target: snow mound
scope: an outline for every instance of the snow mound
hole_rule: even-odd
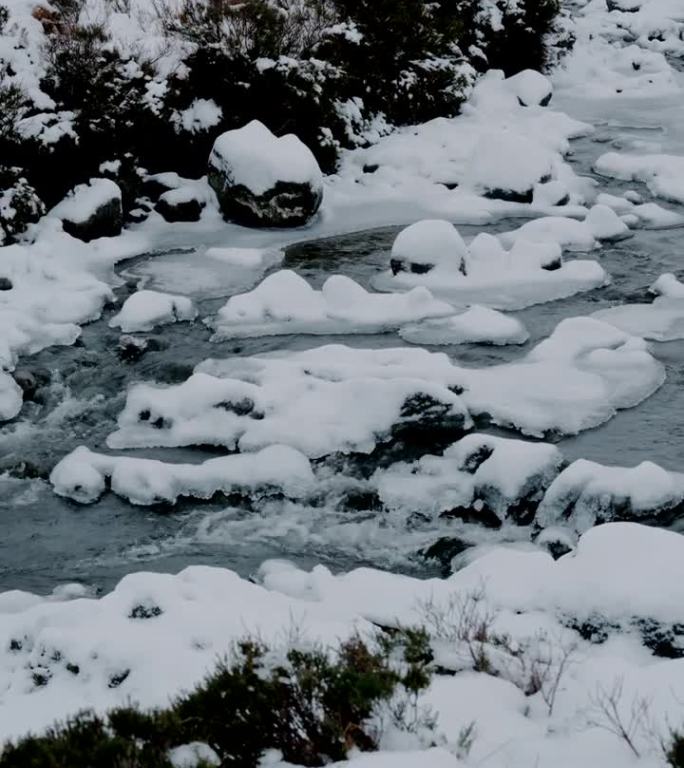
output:
[[[253,454],[223,456],[207,460],[200,464],[172,464],[150,459],[111,456],[94,453],[81,445],[57,464],[51,473],[50,481],[57,494],[84,504],[93,503],[108,489],[134,504],[143,505],[175,503],[181,495],[207,499],[219,492],[226,494],[275,491],[295,499],[310,489],[313,481],[313,475],[308,459],[299,452],[286,446],[273,445]]]
[[[193,303],[189,298],[148,290],[140,290],[130,296],[124,303],[119,313],[110,319],[109,323],[110,327],[117,327],[126,333],[152,330],[155,326],[182,321],[192,321],[197,315],[197,311]]]
[[[451,305],[435,299],[426,288],[418,287],[406,293],[390,295],[370,293],[350,278],[340,275],[335,275],[327,279],[320,291],[315,290],[308,282],[291,270],[282,270],[268,276],[253,291],[231,297],[219,312],[214,323],[215,331],[214,340],[298,333],[319,334],[352,333],[376,333],[395,329],[402,324],[427,318],[444,316],[454,313]]]
[[[472,413],[488,414],[494,422],[503,426],[512,426],[529,435],[540,436],[553,433],[574,434],[607,421],[620,409],[635,406],[649,396],[661,386],[665,378],[664,368],[649,352],[645,342],[596,319],[578,316],[561,321],[549,338],[541,342],[521,361],[480,369],[467,369],[464,380],[466,390],[463,397]]]
[[[515,344],[524,344],[530,337],[523,324],[519,320],[492,309],[475,304],[460,314],[451,317],[429,320],[404,326],[399,329],[399,336],[407,342],[415,344],[445,345],[475,343],[498,345]]]
[[[674,274],[670,273],[664,273],[658,277],[656,281],[649,287],[649,292],[661,296],[673,299],[684,299],[684,283],[678,280]]]
[[[522,106],[530,107],[535,106],[546,106],[550,103],[553,92],[553,88],[550,80],[538,71],[528,69],[520,72],[506,79],[505,84],[515,95]]]
[[[546,218],[530,222],[519,229],[498,238],[482,232],[472,240],[462,261],[452,259],[453,247],[440,245],[441,259],[430,253],[430,263],[436,262],[433,268],[427,269],[420,262],[405,269],[405,262],[395,259],[394,248],[389,270],[374,277],[370,284],[378,290],[393,292],[420,286],[428,288],[435,297],[456,304],[480,304],[496,309],[517,309],[565,297],[606,284],[608,276],[598,262],[586,260],[563,261],[561,246],[577,242],[586,247],[594,247],[596,241],[585,223],[563,218],[554,219]],[[416,224],[399,234],[397,241],[403,241],[404,233],[417,233]],[[433,221],[427,229],[434,233]],[[509,249],[502,246],[502,239]]]
[[[402,230],[394,241],[391,253],[391,264],[394,272],[405,270],[420,274],[427,272],[439,265],[455,271],[463,271],[465,267],[464,262],[467,252],[465,243],[455,227],[449,222],[441,220],[422,220]]]

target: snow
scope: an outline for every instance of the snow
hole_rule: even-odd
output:
[[[313,458],[335,452],[368,452],[389,436],[391,428],[409,416],[402,416],[406,400],[420,394],[434,398],[446,408],[443,419],[454,418],[459,428],[470,426],[468,413],[489,415],[493,422],[536,436],[552,433],[575,434],[611,419],[619,409],[633,407],[658,389],[664,380],[664,367],[650,355],[644,341],[630,336],[605,323],[587,317],[562,321],[548,340],[542,342],[520,361],[479,369],[457,367],[446,355],[416,348],[358,349],[334,344],[302,351],[205,361],[184,383],[169,387],[141,384],[130,388],[117,431],[107,439],[111,448],[213,444],[248,451],[276,443],[288,444]],[[460,397],[454,390],[465,389]]]
[[[449,222],[442,220],[422,220],[402,230],[395,239],[391,251],[391,258],[411,265],[416,264],[429,269],[438,265],[446,267],[452,270],[459,270],[463,269],[467,251],[465,243],[455,227]]]
[[[86,706],[98,711],[133,700],[145,707],[164,705],[173,694],[196,684],[234,640],[256,630],[265,642],[276,642],[280,631],[297,621],[298,637],[334,644],[355,630],[368,632],[370,620],[386,626],[409,625],[425,617],[423,605],[428,601],[450,619],[454,596],[481,593],[478,611],[492,614],[495,632],[506,633],[517,648],[573,648],[551,712],[539,694],[526,696],[518,662],[507,667],[502,653],[499,677],[474,671],[466,644],[441,633],[434,638],[440,658],[453,667],[453,674],[437,674],[417,705],[431,707],[437,718],[436,747],[397,746],[397,734],[385,732],[381,752],[351,755],[339,768],[415,768],[421,764],[446,768],[485,762],[495,768],[539,763],[574,768],[578,762],[610,768],[656,768],[659,758],[649,751],[647,737],[637,736],[644,758],[636,760],[621,740],[602,729],[591,711],[592,696],[621,678],[625,697],[618,704],[627,712],[637,694],[650,699],[651,728],[663,736],[678,711],[678,692],[684,682],[681,659],[654,658],[641,644],[637,621],[661,622],[665,629],[682,620],[684,540],[677,534],[625,522],[596,527],[582,536],[575,551],[556,561],[543,552],[502,547],[488,550],[449,579],[420,579],[363,568],[335,575],[321,565],[308,572],[292,566],[263,567],[261,584],[254,584],[225,569],[194,566],[175,576],[144,572],[125,577],[112,592],[100,598],[36,598],[26,595],[25,607],[2,615],[0,639],[5,650],[13,639],[21,639],[19,649],[0,655],[5,685],[0,700],[2,737],[39,729]],[[571,628],[599,616],[613,635],[603,644],[591,644]],[[458,734],[474,720],[475,737],[468,756],[458,752]],[[147,619],[132,618],[133,610],[140,605],[158,608],[159,614]],[[180,760],[204,748],[194,743],[173,754]],[[47,684],[36,688],[30,677],[38,669],[46,674]],[[264,764],[281,767],[277,754],[268,754]],[[109,682],[126,671],[125,679],[115,688]],[[66,664],[79,666],[77,676],[67,671]]]
[[[23,402],[23,395],[20,388],[11,376],[0,370],[0,421],[14,418],[20,412]]]
[[[597,311],[591,316],[610,324],[628,333],[656,341],[664,342],[684,338],[684,299],[662,296],[655,299],[651,304],[637,303],[620,305]]]
[[[149,331],[159,325],[183,321],[192,321],[197,315],[197,311],[192,301],[186,297],[149,290],[140,290],[127,298],[120,311],[109,322],[110,327],[117,327],[126,333],[141,331]]]
[[[509,89],[511,89],[523,106],[545,106],[544,102],[548,103],[553,93],[553,88],[550,79],[535,70],[526,69],[507,79],[505,83]]]
[[[600,156],[596,162],[595,167],[597,172],[603,175],[628,181],[639,181],[645,183],[650,191],[656,196],[679,203],[684,203],[684,157],[680,156],[663,154],[653,154],[641,155],[610,152]]]
[[[436,239],[428,240],[430,251],[421,256],[420,245],[413,248],[424,261],[439,259],[433,269],[414,271],[392,269],[374,277],[371,283],[374,288],[383,291],[399,291],[421,286],[429,289],[435,297],[456,305],[481,304],[494,309],[517,309],[565,297],[606,284],[609,278],[598,262],[586,260],[563,261],[561,247],[573,242],[594,248],[595,241],[586,224],[570,219],[541,218],[529,222],[513,232],[505,233],[498,238],[482,231],[470,243],[462,261],[451,258],[454,245]],[[416,230],[417,224],[400,233],[397,238],[401,246],[398,252],[409,258],[410,248],[405,248],[407,231],[413,239],[413,233],[424,232],[420,221],[421,230]],[[427,222],[425,229],[434,234],[435,222]],[[397,257],[393,246],[392,259]],[[440,232],[446,231],[440,222]],[[510,248],[505,249],[502,242]]]
[[[50,480],[56,493],[84,504],[94,503],[108,489],[134,504],[145,505],[176,502],[180,496],[191,496],[197,498],[211,498],[217,491],[226,494],[237,492],[251,493],[258,490],[275,489],[295,498],[303,494],[312,483],[313,477],[309,462],[300,452],[286,446],[273,445],[253,454],[231,455],[209,459],[200,464],[173,464],[150,459],[112,456],[94,453],[83,446],[77,448],[60,462],[51,473]]]
[[[539,344],[520,361],[466,372],[464,399],[472,413],[488,413],[495,424],[518,427],[525,435],[540,436],[550,433],[574,434],[607,421],[620,409],[637,405],[660,387],[665,377],[664,368],[649,352],[645,342],[596,319],[583,317],[562,320],[550,336]]]
[[[387,295],[370,293],[350,278],[340,275],[334,275],[327,279],[320,291],[315,290],[301,277],[291,270],[281,270],[268,276],[253,291],[231,297],[218,314],[214,323],[215,331],[214,340],[297,333],[319,334],[384,332],[409,322],[452,314],[453,310],[449,304],[434,299],[426,288],[416,288],[404,294]]]
[[[674,274],[670,273],[666,273],[659,276],[655,282],[649,287],[649,292],[661,296],[673,299],[680,299],[684,298],[684,284],[676,278]]]
[[[614,240],[624,238],[629,232],[629,228],[618,216],[611,208],[597,204],[591,208],[584,222],[590,231],[597,240]]]
[[[121,191],[117,184],[110,179],[102,178],[93,178],[88,183],[79,185],[70,192],[68,196],[57,205],[49,212],[48,216],[66,220],[76,223],[86,223],[98,209],[112,201],[117,201],[121,204]]]
[[[184,130],[193,133],[205,131],[219,123],[222,117],[222,110],[212,99],[195,99],[189,107],[178,114],[178,121]]]
[[[428,320],[403,326],[399,330],[399,336],[405,341],[415,344],[447,345],[471,343],[478,343],[498,345],[513,344],[523,344],[528,340],[529,335],[523,324],[517,319],[486,307],[474,305],[458,315],[441,319]]]
[[[225,132],[216,139],[210,155],[210,164],[225,173],[231,184],[244,186],[256,195],[261,195],[274,187],[279,181],[300,184],[308,184],[315,188],[320,187],[323,178],[317,162],[311,151],[292,133],[277,138],[259,120],[254,120],[241,128]]]
[[[645,461],[635,467],[629,468],[604,466],[581,459],[574,462],[559,474],[547,490],[537,512],[537,521],[542,527],[561,522],[572,525],[576,531],[585,532],[598,523],[620,519],[638,520],[642,517],[647,519],[668,518],[668,512],[684,501],[684,475],[670,473],[651,462]]]
[[[169,753],[169,760],[174,768],[196,768],[197,764],[206,765],[220,765],[220,759],[214,750],[205,743],[201,742],[194,742],[171,749]]]

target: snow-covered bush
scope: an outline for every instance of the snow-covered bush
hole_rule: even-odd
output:
[[[6,242],[11,241],[24,231],[29,224],[36,221],[45,211],[44,205],[33,188],[23,176],[20,168],[0,166],[0,245]]]
[[[198,768],[220,765],[229,768],[251,768],[260,765],[263,753],[276,749],[289,764],[318,766],[345,759],[349,750],[377,750],[378,728],[372,718],[379,705],[394,703],[397,694],[405,694],[412,703],[429,684],[432,658],[428,635],[424,631],[405,629],[372,642],[353,635],[333,650],[315,646],[271,648],[254,639],[244,639],[195,690],[180,697],[168,709],[145,712],[131,706],[113,710],[103,717],[85,712],[39,736],[31,735],[5,746],[0,755],[0,768],[13,768],[17,766],[86,768],[95,765],[105,768],[173,768],[188,764],[177,759],[190,748],[197,758],[190,764]],[[163,612],[156,606],[136,606],[128,618],[135,621],[153,621]],[[394,726],[410,728],[419,706],[394,710]],[[66,674],[80,675],[79,667],[66,663]]]

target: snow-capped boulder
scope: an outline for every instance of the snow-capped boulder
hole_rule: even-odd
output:
[[[411,225],[400,232],[392,246],[390,266],[394,275],[404,270],[417,274],[425,274],[439,265],[447,268],[451,271],[458,271],[465,274],[465,260],[467,256],[467,248],[463,239],[456,229],[450,222],[442,220],[423,220]]]
[[[0,421],[12,419],[18,414],[21,409],[23,401],[23,396],[21,388],[13,378],[8,374],[0,370]]]
[[[206,203],[200,194],[192,187],[180,187],[162,193],[155,206],[155,210],[168,222],[190,222],[199,220]]]
[[[96,178],[77,186],[50,212],[50,216],[61,219],[64,231],[73,236],[86,242],[101,237],[112,237],[121,233],[123,217],[122,212],[122,193],[118,185],[110,179]]]
[[[216,193],[223,216],[243,225],[285,227],[304,225],[319,209],[323,196],[322,173],[312,152],[293,133],[278,138],[263,124],[255,120],[241,128],[225,132],[216,139],[209,158],[208,181]]]
[[[512,90],[521,106],[527,107],[536,106],[546,106],[550,103],[553,92],[553,88],[550,80],[546,76],[535,70],[527,69],[516,74],[506,80],[506,84]]]
[[[407,342],[417,344],[446,345],[474,343],[497,345],[522,344],[528,340],[529,335],[523,324],[516,318],[504,314],[500,312],[483,306],[473,305],[460,314],[444,318],[430,319],[404,326],[399,331],[399,336]]]
[[[552,180],[545,183],[536,184],[533,189],[533,202],[536,205],[551,206],[562,206],[567,204],[570,200],[567,188],[563,183],[557,180]]]

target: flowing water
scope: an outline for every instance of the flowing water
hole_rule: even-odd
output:
[[[340,569],[365,563],[428,574],[429,566],[414,556],[421,537],[410,530],[398,531],[369,510],[353,514],[334,509],[305,509],[290,503],[271,503],[258,510],[185,502],[165,513],[129,505],[110,493],[93,506],[82,507],[54,495],[45,479],[56,462],[78,444],[105,451],[104,438],[113,430],[128,384],[141,379],[172,383],[185,379],[197,362],[211,356],[244,355],[278,349],[300,349],[331,342],[362,346],[402,345],[397,335],[316,337],[288,336],[216,344],[209,341],[210,331],[200,322],[167,326],[147,335],[155,346],[136,362],[122,362],[117,355],[118,333],[107,326],[113,308],[98,321],[85,327],[77,346],[50,349],[22,361],[22,366],[42,376],[41,404],[27,403],[18,418],[0,429],[0,503],[0,591],[16,588],[47,592],[60,582],[79,581],[104,591],[127,572],[147,569],[175,571],[190,563],[217,564],[249,575],[267,557],[286,557],[306,566],[318,561]],[[485,366],[519,358],[565,317],[587,314],[611,304],[646,300],[646,289],[660,273],[684,271],[684,229],[639,230],[629,239],[600,249],[597,256],[614,280],[609,287],[514,313],[526,324],[532,339],[522,347],[457,346],[440,348],[466,366]],[[622,412],[601,427],[560,442],[568,459],[583,457],[611,464],[633,465],[647,458],[671,470],[684,467],[684,341],[653,345],[654,353],[667,368],[667,381],[656,394],[636,408]],[[589,175],[593,161],[603,151],[657,146],[660,150],[684,153],[684,107],[662,100],[644,105],[643,101],[609,107],[575,101],[557,106],[598,126],[594,136],[574,142],[571,160],[579,173]],[[386,266],[396,228],[387,228],[291,246],[283,266],[295,268],[318,286],[330,273],[343,273],[367,286],[371,276]],[[194,267],[192,252],[180,251],[133,260],[118,268],[128,283],[118,291],[123,297],[144,273],[163,290],[171,281],[192,281],[202,318],[214,313],[228,295]],[[133,455],[197,462],[212,454],[198,448],[129,452]],[[629,186],[650,197],[644,188],[601,179],[603,191],[619,193]],[[509,219],[485,228],[491,232],[509,230],[520,223]],[[478,233],[481,227],[458,227],[466,238]]]

